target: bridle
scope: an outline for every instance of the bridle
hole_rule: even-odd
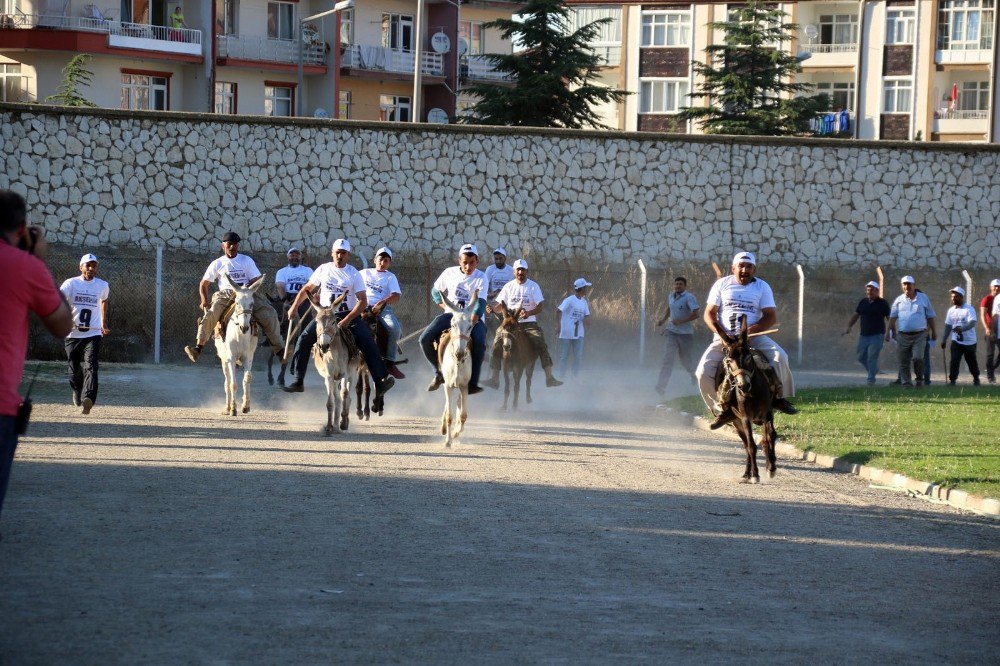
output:
[[[727,348],[723,361],[723,365],[727,375],[731,378],[733,385],[739,396],[744,398],[748,396],[756,370],[756,364],[750,354],[744,353],[742,357],[746,367],[741,367],[740,363],[733,357]]]
[[[242,332],[246,333],[249,329],[251,325],[253,310],[242,307],[238,304],[234,304],[234,310],[230,318],[230,321],[235,323]],[[245,326],[238,322],[238,318],[244,316],[249,317]]]

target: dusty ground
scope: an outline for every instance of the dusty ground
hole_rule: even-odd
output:
[[[738,485],[742,455],[733,443],[669,421],[635,393],[635,377],[620,374],[598,396],[595,376],[586,387],[536,391],[541,400],[515,417],[497,414],[495,393],[474,397],[470,431],[457,451],[445,451],[435,430],[443,397],[422,392],[427,373],[418,368],[390,396],[390,414],[333,439],[319,436],[323,398],[317,385],[297,397],[274,392],[258,371],[250,416],[219,417],[221,373],[207,362],[196,368],[106,367],[100,403],[87,418],[68,406],[68,390],[53,381],[42,385],[31,436],[21,442],[0,530],[0,663],[53,663],[604,662],[916,662],[983,663],[996,660],[1000,561],[1000,522],[868,486],[854,478],[779,459],[779,476],[758,486]]]

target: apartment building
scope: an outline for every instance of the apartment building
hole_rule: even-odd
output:
[[[1000,110],[997,103],[998,64],[996,0],[861,0],[853,1],[807,1],[777,4],[799,28],[793,39],[779,46],[800,57],[803,70],[798,79],[829,95],[835,109],[845,109],[850,116],[849,135],[863,139],[1000,142]],[[705,61],[704,47],[722,41],[722,35],[708,24],[727,20],[736,5],[718,2],[597,3],[586,0],[569,0],[576,10],[578,26],[603,16],[612,19],[593,46],[601,54],[615,51],[602,72],[604,82],[634,92],[623,103],[602,108],[605,123],[624,130],[698,133],[698,127],[677,117],[680,108],[693,103],[687,95],[701,83],[691,67],[691,60]]]
[[[461,90],[471,82],[503,79],[482,59],[484,53],[511,52],[512,44],[482,25],[495,18],[512,16],[519,4],[502,0],[356,0],[353,6],[313,20],[304,20],[335,8],[333,0],[124,0],[106,5],[78,0],[0,0],[0,101],[39,101],[58,90],[64,65],[77,53],[92,53],[93,83],[84,95],[101,107],[258,115],[336,117],[366,120],[451,122],[471,101]],[[420,64],[419,81],[415,87],[416,61]]]

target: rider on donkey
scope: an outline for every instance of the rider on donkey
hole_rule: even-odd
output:
[[[197,362],[205,344],[214,331],[221,318],[234,301],[235,293],[225,285],[223,276],[227,275],[236,284],[245,287],[261,277],[261,273],[251,257],[238,253],[241,238],[237,233],[230,231],[223,236],[221,244],[223,255],[211,263],[199,283],[200,306],[205,313],[198,321],[197,339],[195,345],[185,347],[185,351],[191,362]],[[278,315],[262,291],[258,290],[254,295],[253,319],[261,326],[275,354],[282,355],[284,350],[284,342],[281,335]],[[210,307],[208,293],[213,280],[217,282],[218,290],[212,297]]]
[[[718,279],[710,290],[703,321],[715,334],[713,341],[702,357],[695,372],[705,404],[719,415],[711,425],[714,430],[733,420],[731,387],[726,382],[722,387],[721,395],[716,403],[716,374],[723,357],[722,337],[731,337],[739,334],[742,317],[746,315],[749,335],[772,329],[777,325],[776,307],[771,287],[756,276],[756,259],[751,252],[738,252],[732,261],[732,274]],[[794,414],[798,411],[784,396],[794,396],[794,387],[787,353],[768,336],[759,334],[749,338],[749,346],[763,353],[770,365],[764,370],[774,394],[773,407],[787,414]]]
[[[332,261],[319,266],[296,296],[289,310],[293,322],[297,317],[298,306],[316,289],[320,289],[320,307],[327,307],[342,294],[346,294],[337,312],[339,329],[351,331],[375,382],[377,400],[394,385],[394,379],[390,377],[368,328],[359,317],[367,305],[365,285],[359,271],[349,263],[352,245],[345,239],[337,239],[332,246]],[[296,344],[292,362],[294,381],[282,389],[287,392],[304,392],[304,378],[309,362],[312,348],[317,339],[315,318],[303,331]]]
[[[397,379],[402,379],[406,377],[396,366],[398,343],[401,336],[401,326],[393,311],[393,305],[399,302],[402,294],[397,277],[389,269],[392,263],[392,251],[387,247],[383,247],[376,251],[374,260],[375,268],[366,268],[360,272],[365,284],[368,303],[372,312],[381,322],[387,333],[385,360],[389,373]]]

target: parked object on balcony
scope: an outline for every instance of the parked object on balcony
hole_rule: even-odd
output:
[[[39,17],[37,25],[40,27],[59,28],[67,27],[68,21],[67,11],[69,4],[69,0],[47,0],[45,4],[43,15]]]
[[[84,6],[83,17],[100,23],[106,23],[114,20],[113,15],[113,10],[109,9],[101,10],[96,4],[88,4]]]

